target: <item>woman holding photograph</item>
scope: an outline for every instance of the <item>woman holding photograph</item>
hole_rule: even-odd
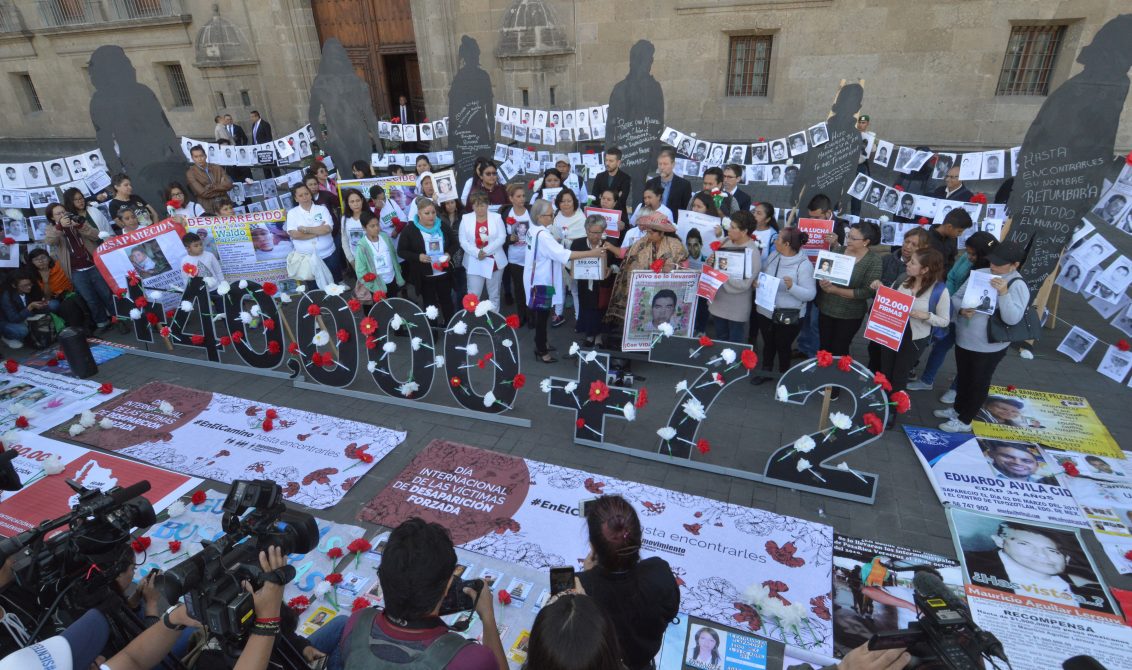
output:
[[[366,226],[369,220],[377,218],[369,208],[361,192],[352,188],[347,188],[342,193],[345,204],[345,211],[342,217],[340,228],[341,232],[340,244],[344,251],[347,262],[352,269],[355,265],[355,246],[366,234]]]
[[[558,361],[551,353],[547,341],[547,327],[554,294],[563,291],[563,267],[565,263],[581,258],[596,258],[615,248],[605,242],[598,248],[580,251],[571,251],[562,246],[555,238],[550,229],[554,222],[553,206],[545,200],[535,200],[530,209],[532,227],[524,265],[522,298],[532,312],[535,325],[535,356],[540,362],[551,363]]]
[[[418,197],[423,196],[436,203],[436,194],[433,176],[431,172],[426,171],[418,175],[416,180],[417,186],[416,193]],[[410,205],[407,215],[411,221],[416,214],[416,197]]]
[[[438,216],[436,205],[429,199],[421,197],[417,203],[417,215],[398,237],[397,244],[398,255],[403,261],[407,281],[413,285],[420,297],[422,308],[435,304],[440,310],[446,324],[454,314],[452,298],[453,287],[452,256],[461,247],[456,235]],[[442,328],[444,324],[434,324]]]
[[[754,280],[761,270],[761,259],[758,250],[758,243],[750,237],[749,231],[755,227],[754,216],[750,211],[741,210],[734,212],[723,243],[717,252],[708,259],[708,265],[714,265],[718,251],[726,251],[741,253],[749,253],[751,260],[750,272],[741,272],[729,277],[720,287],[708,310],[715,322],[716,337],[727,342],[741,343],[745,341],[745,332],[750,316],[754,292]]]
[[[537,199],[544,199],[544,191],[547,189],[559,189],[562,185],[561,173],[555,168],[549,168],[544,173],[536,187],[532,200]]]
[[[752,377],[750,383],[757,386],[773,379],[771,374],[777,357],[779,373],[784,373],[790,368],[792,346],[801,329],[801,320],[806,314],[807,307],[817,294],[817,288],[813,275],[813,265],[801,250],[808,240],[807,234],[794,227],[787,227],[779,233],[774,242],[774,251],[765,264],[765,273],[780,279],[774,299],[774,311],[756,305],[755,324],[763,340],[763,346],[761,360],[762,374]]]
[[[515,182],[506,186],[510,204],[501,208],[499,215],[505,221],[507,237],[504,246],[508,262],[505,272],[505,276],[509,282],[512,297],[517,298],[515,302],[516,312],[520,319],[520,325],[526,324],[531,329],[535,325],[530,321],[525,301],[521,299],[523,288],[523,278],[526,253],[530,236],[531,221],[530,212],[526,200],[527,191],[525,185]]]
[[[874,296],[876,291],[872,284],[881,277],[882,261],[880,255],[871,253],[870,248],[879,242],[879,228],[871,222],[862,221],[846,229],[844,246],[832,245],[832,251],[850,256],[855,260],[848,286],[838,286],[827,280],[820,280],[817,301],[819,312],[819,328],[820,348],[836,356],[849,355],[851,344],[869,308],[869,302]],[[839,390],[835,388],[833,393],[836,398]]]
[[[946,329],[950,322],[951,302],[945,281],[944,260],[942,254],[934,248],[926,247],[913,252],[907,262],[903,281],[896,280],[889,286],[901,293],[914,297],[910,317],[898,350],[894,351],[875,342],[869,342],[869,367],[875,372],[881,372],[890,380],[893,392],[905,390],[909,372],[920,354],[931,342],[932,333],[935,328]],[[879,288],[882,284],[879,280],[874,282],[873,289]],[[895,413],[889,413],[890,425],[895,419]]]
[[[612,288],[611,269],[616,257],[610,252],[606,252],[602,269],[603,273],[601,280],[587,279],[578,279],[571,270],[572,285],[577,287],[576,298],[578,302],[576,330],[584,335],[583,346],[590,348],[595,347],[596,339],[601,331],[602,312],[608,305]],[[586,236],[571,243],[570,250],[575,251],[585,251],[605,248],[604,236],[606,223],[604,218],[595,214],[586,218],[585,224]]]
[[[653,264],[659,262],[660,272],[670,272],[688,265],[688,253],[675,233],[675,226],[660,213],[642,210],[637,225],[646,229],[645,236],[634,243],[629,248],[621,247],[616,250],[621,259],[621,270],[614,281],[610,302],[603,321],[618,338],[623,329],[629,300],[629,279],[634,270],[651,270]]]
[[[70,209],[57,203],[49,206],[46,212],[49,222],[46,232],[45,239],[53,257],[88,305],[97,329],[107,330],[116,311],[111,291],[94,263],[94,253],[100,241],[100,232],[82,213],[94,208],[85,208],[85,200],[77,189],[71,188],[64,193],[65,201],[71,205]]]
[[[314,204],[314,193],[306,183],[292,186],[291,195],[297,205],[287,212],[286,229],[295,249],[287,256],[287,267],[289,277],[298,281],[314,281],[321,290],[331,283],[340,281],[342,269],[338,261],[337,252],[333,237],[333,218],[326,206]]]

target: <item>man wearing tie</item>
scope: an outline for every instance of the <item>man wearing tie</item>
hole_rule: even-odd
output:
[[[234,123],[233,117],[229,114],[225,114],[223,118],[224,123],[227,130],[232,139],[232,144],[238,146],[246,146],[248,143],[248,136],[242,127]],[[230,172],[235,180],[243,180],[252,177],[250,168],[245,166],[231,166]]]
[[[406,95],[400,95],[398,99],[398,111],[397,115],[401,124],[405,124],[414,122],[408,101]]]
[[[662,193],[662,204],[668,207],[673,213],[673,223],[677,222],[679,216],[678,211],[692,199],[692,192],[690,183],[684,178],[674,174],[676,150],[669,146],[661,148],[657,158],[657,166],[658,176],[652,178],[646,184],[646,188],[658,187]]]
[[[254,110],[250,112],[251,125],[251,144],[270,144],[273,140],[272,129],[270,123],[263,119],[258,111]],[[268,166],[263,168],[265,177],[273,177],[278,176],[278,172],[275,167]]]

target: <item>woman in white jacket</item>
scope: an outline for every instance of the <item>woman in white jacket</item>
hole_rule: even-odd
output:
[[[464,252],[464,267],[467,272],[468,293],[480,297],[486,282],[488,297],[498,311],[501,305],[500,300],[501,282],[503,271],[508,262],[503,247],[506,237],[506,225],[497,213],[489,212],[489,199],[486,193],[476,192],[469,196],[473,211],[464,215],[461,221],[458,236],[460,244]]]
[[[808,235],[795,227],[783,228],[773,243],[775,251],[768,257],[763,270],[765,274],[779,279],[773,302],[774,311],[756,303],[755,324],[758,328],[763,341],[761,361],[762,374],[751,377],[750,384],[759,385],[772,379],[771,373],[777,357],[780,374],[786,372],[790,367],[792,346],[801,329],[801,319],[805,316],[807,307],[816,295],[817,288],[813,275],[813,265],[800,250],[807,241]],[[775,312],[779,312],[779,318],[775,320]],[[757,288],[756,293],[767,289]]]

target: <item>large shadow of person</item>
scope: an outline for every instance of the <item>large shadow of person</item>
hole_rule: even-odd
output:
[[[355,72],[343,45],[334,37],[324,43],[318,72],[311,86],[308,120],[320,146],[331,156],[335,166],[349,166],[353,161],[370,156],[375,147],[381,151],[382,145],[378,135],[378,122],[372,107],[369,87]],[[320,116],[325,120],[325,133],[321,129]]]
[[[856,128],[856,114],[860,111],[863,99],[863,88],[858,82],[840,86],[826,123],[830,138],[826,143],[812,148],[802,156],[800,172],[794,183],[791,202],[796,206],[818,193],[823,193],[836,203],[845,193],[856,174],[860,149],[860,133]]]
[[[1008,205],[1013,221],[1006,239],[1028,246],[1028,256],[1020,271],[1034,296],[1055,266],[1062,250],[1081,218],[1095,202],[1102,186],[1107,163],[1112,157],[1121,114],[1129,91],[1128,73],[1132,61],[1132,13],[1114,17],[1098,30],[1090,44],[1082,49],[1076,60],[1084,69],[1066,81],[1046,99],[1026,134],[1018,158],[1018,175]],[[1054,172],[1061,179],[1076,177],[1072,188],[1061,188],[1055,207],[1026,206],[1030,203],[1048,202],[1048,190],[1060,187],[1044,179],[1026,177],[1044,173],[1046,167],[1081,165],[1070,173]]]
[[[629,58],[629,71],[625,78],[614,86],[610,94],[607,127],[606,147],[619,147],[623,152],[622,167],[632,178],[632,202],[640,202],[649,169],[653,167],[660,147],[659,138],[664,129],[665,108],[663,91],[660,84],[651,74],[655,51],[654,45],[646,40],[640,40],[631,47]]]
[[[487,72],[480,66],[480,48],[476,39],[463,35],[459,49],[459,68],[452,80],[449,95],[449,141],[454,154],[454,163],[461,181],[471,176],[474,162],[477,156],[491,157],[494,140],[494,103],[491,79]]]
[[[112,175],[123,171],[130,177],[135,193],[151,202],[161,202],[164,186],[170,182],[183,180],[187,163],[184,158],[179,142],[161,105],[151,89],[137,81],[136,70],[120,46],[104,45],[94,51],[89,61],[89,74],[95,89],[90,101],[90,117],[95,129],[97,143],[103,155],[107,169]]]

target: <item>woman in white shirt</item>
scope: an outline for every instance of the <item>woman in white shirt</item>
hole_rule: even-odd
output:
[[[630,217],[630,226],[635,226],[639,217],[642,207],[650,209],[655,212],[662,212],[668,221],[674,221],[672,210],[662,203],[663,193],[663,186],[657,185],[645,186],[642,197],[642,203],[639,204]],[[626,234],[626,241],[623,242],[622,247],[629,248],[644,232],[639,229],[635,229]],[[631,234],[633,239],[629,240]]]
[[[469,199],[474,212],[463,215],[458,235],[460,245],[464,252],[464,267],[467,272],[467,293],[480,297],[486,283],[488,297],[498,310],[501,306],[500,298],[502,275],[507,263],[507,258],[503,248],[506,237],[505,224],[498,214],[489,211],[489,199],[486,193],[479,191],[472,193]]]
[[[563,188],[555,198],[555,205],[557,212],[554,219],[552,232],[561,243],[568,249],[574,240],[585,238],[585,214],[580,209],[576,194],[568,188]],[[565,291],[555,294],[554,309],[555,314],[551,321],[551,326],[556,328],[567,323],[564,317]],[[570,284],[571,293],[575,296],[575,304],[578,293],[576,281],[571,279]]]
[[[320,289],[341,279],[342,268],[337,258],[332,232],[332,215],[325,206],[314,204],[312,191],[304,184],[297,184],[291,188],[291,196],[297,205],[287,212],[286,229],[295,249],[288,257],[287,264],[289,276],[300,281],[314,280]]]
[[[563,285],[564,264],[571,260],[600,257],[608,251],[616,251],[616,247],[606,243],[597,248],[583,251],[571,251],[560,244],[549,229],[554,223],[553,207],[545,200],[537,200],[529,207],[532,223],[531,242],[527,249],[523,278],[524,290],[523,300],[529,304],[535,286],[549,287],[556,294],[562,291]],[[552,363],[558,360],[550,354],[547,342],[547,327],[550,313],[549,305],[543,305],[541,309],[533,310],[535,325],[535,356],[541,362]]]
[[[514,182],[506,186],[510,205],[503,208],[499,214],[506,224],[507,240],[504,248],[507,255],[508,263],[504,274],[509,278],[513,297],[521,297],[523,286],[523,272],[530,234],[531,221],[530,212],[526,205],[526,187],[523,183]],[[525,302],[517,298],[515,307],[521,323],[530,323]]]

